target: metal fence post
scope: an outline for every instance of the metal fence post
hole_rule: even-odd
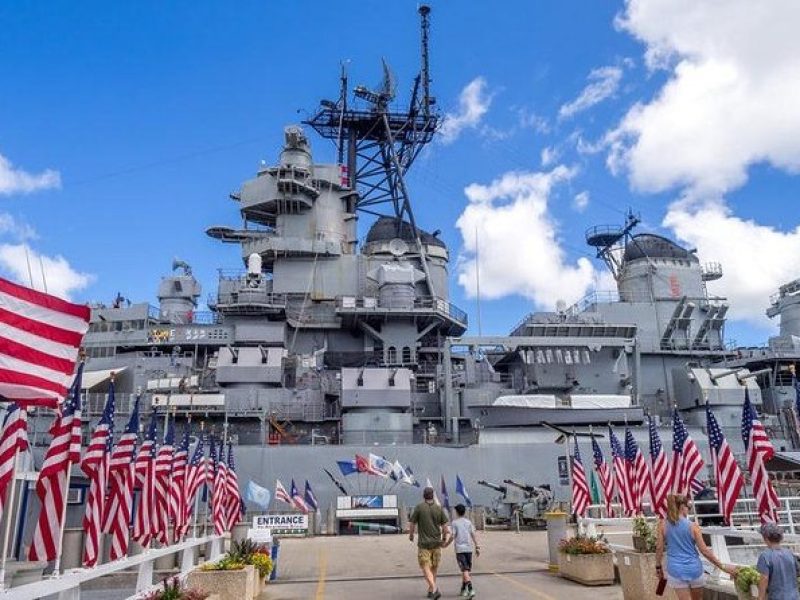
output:
[[[785,498],[784,501],[786,509],[787,515],[788,524],[791,534],[796,534],[794,520],[792,515],[791,502],[789,498]]]
[[[709,533],[712,551],[722,564],[730,564],[731,560],[730,555],[725,537],[723,534],[713,533]],[[730,575],[716,568],[714,570],[713,577],[718,580],[728,579]]]
[[[144,591],[153,585],[153,581],[154,559],[144,561],[140,564],[137,577],[136,590],[138,592]]]

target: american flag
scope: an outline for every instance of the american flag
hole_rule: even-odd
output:
[[[636,515],[641,513],[646,491],[648,490],[650,485],[649,470],[645,458],[637,444],[630,429],[626,427],[626,435],[625,450],[629,484],[631,487],[631,496],[633,500],[633,510]]]
[[[183,537],[190,523],[194,509],[195,500],[201,488],[206,480],[205,469],[206,471],[205,444],[205,435],[202,431],[187,468],[186,494],[185,496],[183,526],[179,538]]]
[[[12,403],[7,406],[7,411],[4,418],[3,429],[0,439],[0,519],[2,517],[7,490],[15,475],[16,469],[16,458],[18,453],[25,451],[30,447],[27,436],[27,413],[25,408],[16,403]]]
[[[133,538],[144,548],[148,547],[155,534],[153,523],[155,519],[155,470],[156,448],[156,425],[157,413],[150,414],[150,422],[132,468],[136,477],[136,483],[135,488],[139,490],[139,500],[136,504],[136,516],[133,521]]]
[[[626,465],[625,454],[622,446],[609,425],[609,437],[612,454],[612,462],[616,488],[622,505],[623,512],[627,515],[633,514],[633,502],[632,489],[629,480]]]
[[[692,483],[704,467],[704,462],[698,448],[690,436],[676,408],[673,412],[673,434],[671,472],[671,493],[687,496],[695,489]]]
[[[227,466],[225,462],[224,451],[224,443],[220,440],[218,459],[216,465],[216,474],[214,484],[212,502],[212,516],[216,535],[220,535],[226,531],[227,521],[227,501],[226,497],[227,489]]]
[[[4,399],[17,402],[22,405],[37,405],[56,408],[66,395],[75,370],[80,345],[89,325],[90,311],[89,306],[73,304],[51,295],[0,279],[0,394]]]
[[[313,491],[307,479],[305,482],[305,489],[304,498],[307,505],[311,511],[315,512],[319,510],[319,504]],[[465,501],[469,502],[469,498],[465,495]]]
[[[134,480],[133,463],[139,428],[139,408],[140,398],[136,397],[130,419],[123,433],[112,450],[109,462],[109,489],[105,509],[103,532],[112,535],[110,554],[110,559],[114,561],[127,555],[129,540],[129,528],[131,520]]]
[[[167,422],[162,445],[159,448],[156,456],[154,468],[154,502],[155,510],[153,516],[153,527],[155,537],[164,545],[169,545],[169,517],[171,480],[176,476],[173,465],[174,441],[175,434],[174,427],[174,419],[167,418]],[[183,467],[185,473],[185,465],[186,461],[184,455]]]
[[[276,479],[276,485],[274,497],[275,499],[290,505],[294,505],[292,498],[286,490],[280,481]]]
[[[175,540],[181,540],[186,531],[189,517],[185,508],[186,498],[188,491],[188,482],[187,477],[189,445],[191,422],[188,422],[184,430],[184,434],[181,442],[171,457],[171,475],[167,496],[169,518],[173,523]]]
[[[99,547],[102,522],[106,500],[106,489],[109,459],[113,442],[113,428],[115,409],[115,396],[113,377],[109,385],[109,390],[103,413],[98,424],[93,430],[89,445],[81,463],[81,469],[86,475],[90,482],[83,521],[84,539],[84,545],[83,566],[88,567],[96,566],[99,556]]]
[[[650,461],[650,491],[653,513],[664,519],[667,514],[667,499],[670,489],[671,473],[669,463],[658,433],[655,422],[652,416],[648,416]]]
[[[708,404],[706,404],[707,429],[709,445],[717,488],[717,499],[726,524],[731,524],[731,517],[737,499],[744,484],[744,478],[731,450]]]
[[[575,444],[575,449],[572,464],[572,512],[576,515],[581,517],[585,516],[587,508],[590,503],[590,496],[585,469],[581,460],[578,444],[577,436],[574,436]]]
[[[71,466],[80,460],[80,444],[77,448],[78,454],[75,458],[75,430],[78,429],[78,440],[80,440],[81,379],[84,363],[80,363],[69,396],[62,406],[50,429],[52,439],[43,461],[36,485],[36,492],[40,502],[40,513],[29,552],[29,561],[48,561],[55,560],[60,551],[58,547],[66,506],[67,483]]]
[[[228,445],[228,469],[226,485],[227,530],[231,530],[241,516],[243,504],[238,484],[238,478],[235,470],[233,446],[229,440]]]
[[[774,449],[762,425],[750,400],[746,386],[742,422],[742,437],[745,447],[748,466],[751,476],[753,491],[757,504],[758,511],[762,522],[777,522],[777,510],[779,506],[777,495],[768,477],[765,464],[774,456]]]
[[[610,519],[614,517],[614,511],[612,505],[614,494],[614,484],[610,466],[605,460],[601,449],[593,434],[592,439],[593,456],[595,468],[599,475],[603,491],[607,515]]]
[[[308,513],[309,509],[305,502],[304,498],[302,496],[299,492],[296,486],[294,479],[292,479],[291,484],[291,491],[290,496],[292,505],[299,510],[304,513]]]
[[[206,477],[206,484],[209,495],[213,488],[217,472],[217,450],[214,436],[212,435],[209,440],[209,455],[207,462],[205,473]],[[209,496],[208,500],[211,501],[211,497]]]

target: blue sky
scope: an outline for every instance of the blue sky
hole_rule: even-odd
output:
[[[449,121],[440,140],[428,146],[409,178],[417,219],[427,230],[440,229],[451,250],[452,299],[474,318],[474,232],[480,240],[483,332],[505,332],[533,308],[551,308],[559,298],[572,302],[595,285],[608,288],[609,280],[583,240],[585,228],[597,223],[621,223],[629,206],[641,214],[646,227],[697,247],[702,261],[720,261],[727,275],[710,290],[730,297],[733,305],[727,336],[749,344],[764,341],[775,329],[763,316],[770,292],[800,273],[792,264],[800,246],[796,215],[784,208],[795,199],[800,158],[799,42],[788,24],[798,21],[796,4],[776,1],[754,15],[743,0],[726,3],[665,0],[508,2],[501,5],[479,2],[433,2],[431,54],[434,93]],[[214,292],[217,267],[239,267],[238,251],[204,236],[208,225],[238,225],[236,206],[226,196],[254,173],[259,161],[276,159],[284,125],[301,120],[322,98],[336,95],[339,60],[349,59],[350,82],[373,85],[380,79],[380,58],[385,57],[397,75],[399,96],[404,99],[419,65],[416,2],[125,2],[19,2],[0,4],[0,73],[5,90],[0,99],[0,268],[6,275],[27,280],[26,249],[36,271],[41,257],[50,287],[79,301],[111,301],[118,290],[134,301],[154,301],[158,282],[176,255],[192,264],[207,293]],[[330,143],[311,137],[317,159],[333,159]]]

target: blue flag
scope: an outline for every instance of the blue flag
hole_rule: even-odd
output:
[[[450,510],[449,495],[447,491],[445,481],[443,475],[441,477],[441,487],[442,501],[442,505],[446,510]]]
[[[457,474],[456,483],[456,493],[464,498],[465,503],[468,507],[472,507],[472,502],[462,481]]]
[[[249,480],[245,489],[245,500],[254,504],[265,510],[267,509],[271,499],[271,495],[269,490],[255,483],[251,480]]]
[[[304,496],[306,503],[311,510],[315,512],[318,510],[319,506],[318,502],[312,489],[307,479],[305,482],[305,491]]]
[[[341,460],[336,462],[342,474],[346,476],[359,472],[355,460]]]

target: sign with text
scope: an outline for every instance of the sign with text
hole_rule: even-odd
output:
[[[300,533],[304,534],[308,531],[309,525],[309,520],[308,515],[302,514],[267,514],[253,516],[253,524],[252,529],[259,530],[272,530],[273,534]]]
[[[247,534],[247,538],[256,543],[265,544],[272,545],[272,531],[269,529],[257,529],[249,528]]]
[[[567,456],[558,456],[558,469],[559,481],[560,485],[569,485],[569,465],[568,461]]]

